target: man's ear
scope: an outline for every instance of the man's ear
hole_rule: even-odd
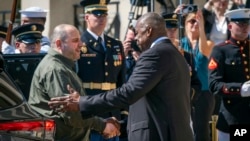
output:
[[[56,40],[55,42],[57,50],[58,48],[59,50],[62,46],[62,44],[61,40]]]
[[[152,35],[152,27],[148,26],[147,28],[147,32],[146,32],[148,37]]]
[[[228,30],[231,30],[232,28],[232,24],[229,23],[228,26]]]
[[[84,20],[87,21],[88,21],[88,19],[89,15],[87,14],[84,15]]]
[[[15,46],[17,50],[18,49],[20,48],[20,42],[15,42]]]

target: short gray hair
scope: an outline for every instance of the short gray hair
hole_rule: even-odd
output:
[[[59,39],[62,41],[64,41],[68,38],[68,34],[66,29],[67,29],[66,27],[70,26],[67,24],[61,24],[55,27],[51,36],[51,47],[54,48],[55,46],[55,41]]]

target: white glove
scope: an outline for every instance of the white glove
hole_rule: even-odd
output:
[[[250,81],[245,81],[247,82],[244,82],[241,88],[241,96],[244,97],[250,97]]]

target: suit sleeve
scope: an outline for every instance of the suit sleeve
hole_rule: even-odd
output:
[[[240,95],[240,91],[237,90],[240,90],[242,83],[234,82],[227,82],[224,80],[224,76],[225,66],[224,68],[225,61],[225,57],[223,53],[221,48],[223,48],[224,47],[215,46],[213,49],[213,50],[209,59],[208,69],[209,71],[209,88],[212,93],[220,95],[224,97],[239,97]]]

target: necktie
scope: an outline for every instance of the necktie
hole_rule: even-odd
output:
[[[102,38],[100,37],[98,37],[98,43],[100,47],[100,50],[103,52],[105,52],[105,49],[102,43]]]

